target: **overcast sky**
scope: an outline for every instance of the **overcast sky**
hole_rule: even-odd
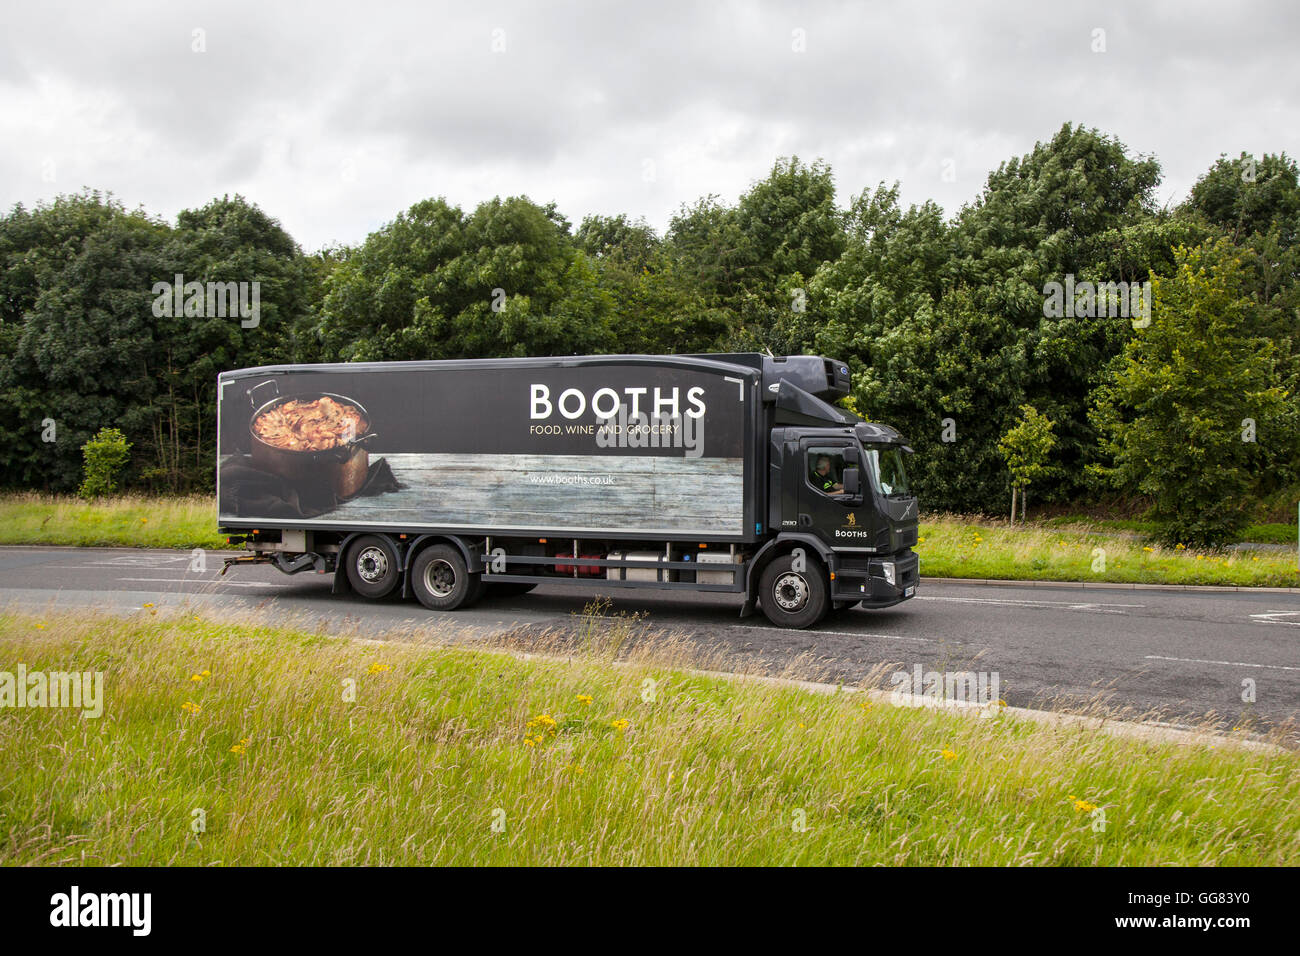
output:
[[[1220,153],[1300,152],[1300,15],[1291,3],[760,3],[756,2],[510,3],[44,3],[19,6],[9,0],[0,19],[0,205],[26,204],[90,186],[167,218],[225,193],[241,193],[277,218],[307,250],[360,240],[418,199],[441,195],[467,209],[494,195],[525,194],[539,202],[554,201],[575,226],[587,213],[642,215],[661,232],[678,205],[712,192],[731,202],[781,155],[829,161],[842,205],[864,187],[899,179],[905,204],[934,198],[951,214],[978,196],[988,171],[1072,121],[1118,136],[1132,153],[1155,154],[1165,171],[1158,198],[1177,202]]]

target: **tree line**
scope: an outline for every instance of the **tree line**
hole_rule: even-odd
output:
[[[1012,488],[1005,439],[1050,422],[1049,454],[1033,466],[1033,494],[1039,503],[1139,494],[1178,541],[1219,541],[1252,516],[1257,502],[1286,498],[1300,482],[1300,286],[1297,282],[1300,191],[1296,163],[1285,155],[1220,157],[1176,207],[1156,204],[1161,165],[1098,130],[1065,124],[1053,137],[991,172],[979,196],[950,218],[933,202],[901,208],[898,184],[882,184],[838,204],[831,167],[785,157],[732,203],[712,194],[681,206],[663,235],[627,215],[586,217],[575,227],[555,208],[523,197],[493,198],[468,211],[437,197],[417,202],[357,245],[306,253],[271,215],[238,196],[218,199],[167,222],[91,190],[12,210],[0,222],[0,486],[65,492],[81,483],[81,446],[104,426],[118,428],[132,445],[127,487],[155,491],[211,489],[214,475],[216,376],[223,369],[287,362],[429,359],[562,354],[732,351],[813,352],[846,360],[854,374],[850,408],[896,426],[912,441],[914,479],[928,509],[1002,512]],[[203,307],[159,310],[157,287],[178,277],[198,283],[259,283],[256,323]]]

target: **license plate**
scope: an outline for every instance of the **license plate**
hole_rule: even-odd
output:
[[[913,596],[915,591],[915,586],[909,586],[904,589],[904,596],[905,598]]]

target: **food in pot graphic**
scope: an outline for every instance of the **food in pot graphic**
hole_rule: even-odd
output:
[[[248,389],[250,402],[255,408],[249,423],[252,458],[255,467],[278,475],[293,483],[311,487],[328,486],[338,498],[352,497],[363,487],[368,473],[369,459],[365,444],[377,436],[371,431],[369,415],[359,402],[336,394],[321,392],[278,395],[278,383],[272,380]],[[275,389],[275,397],[258,407],[256,393],[268,387]]]

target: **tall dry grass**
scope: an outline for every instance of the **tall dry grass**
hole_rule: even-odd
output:
[[[130,618],[0,615],[0,669],[102,670],[106,677],[105,711],[97,720],[65,710],[0,708],[0,861],[11,864],[928,864],[1294,864],[1300,856],[1295,820],[1300,790],[1300,757],[1290,752],[1183,746],[1120,738],[1091,729],[891,706],[862,693],[819,693],[750,676],[732,680],[696,672],[730,663],[675,638],[652,637],[634,619],[611,618],[596,607],[561,632],[503,635],[493,647],[462,645],[463,636],[413,627],[392,636],[327,637],[301,630],[142,612]]]

